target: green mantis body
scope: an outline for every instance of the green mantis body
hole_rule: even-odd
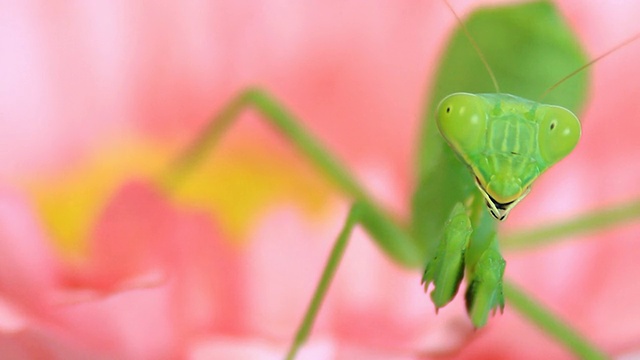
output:
[[[461,28],[453,38],[438,72],[439,78],[430,110],[435,117],[428,112],[423,141],[420,184],[414,197],[414,228],[419,238],[447,240],[447,219],[458,204],[467,204],[467,212],[473,229],[463,259],[459,262],[441,263],[443,268],[432,272],[445,274],[466,271],[468,278],[466,300],[471,320],[479,328],[486,323],[488,313],[503,306],[502,291],[502,276],[505,264],[498,249],[496,223],[479,204],[486,203],[493,217],[503,220],[509,212],[528,192],[534,180],[547,169],[569,153],[575,146],[580,136],[580,124],[572,112],[561,107],[541,104],[508,94],[480,94],[460,93],[465,90],[474,89],[481,93],[493,87],[475,50]],[[483,33],[474,29],[477,23],[491,23],[490,38],[476,38],[481,49],[495,47],[495,37],[500,35],[499,44],[516,46],[537,36],[541,36],[540,51],[565,51],[561,68],[577,68],[588,61],[573,39],[561,33],[569,31],[547,3],[541,2],[477,13],[467,23],[470,34]],[[434,278],[427,276],[433,263],[429,262],[423,280],[427,286],[432,279],[436,287],[431,296],[438,308],[452,299],[456,291],[448,291],[446,297],[439,295],[438,285],[456,289],[460,282]],[[565,92],[566,99],[555,99],[556,103],[572,107],[585,95],[580,90],[587,78],[582,76],[572,79],[574,85]],[[492,66],[498,79],[506,77],[517,56]],[[436,259],[442,256],[452,256],[441,246],[431,244],[427,251]],[[462,67],[464,75],[456,63],[458,56],[476,59],[475,66]],[[536,13],[546,21],[544,25],[528,24],[526,18]],[[438,213],[421,211],[423,203],[433,204],[446,211]],[[563,76],[562,72],[554,76],[549,69],[547,86]],[[538,94],[543,94],[545,86],[533,77],[529,82],[538,86]],[[513,23],[524,23],[525,32],[512,32]],[[559,36],[553,37],[548,31],[551,24],[557,27]],[[525,89],[514,89],[513,93],[526,94],[532,87]],[[545,72],[530,67],[536,74]],[[493,64],[490,52],[487,62]],[[483,77],[473,76],[477,73],[486,75]]]
[[[402,266],[423,272],[423,283],[436,285],[430,295],[436,309],[445,306],[456,294],[463,278],[468,281],[465,296],[469,316],[475,327],[483,327],[490,314],[507,303],[581,357],[602,357],[601,353],[570,328],[558,321],[545,309],[527,298],[517,287],[503,281],[505,262],[500,252],[496,218],[502,220],[527,193],[538,176],[572,151],[580,136],[580,125],[573,113],[581,109],[586,93],[586,75],[581,73],[566,81],[547,97],[548,106],[508,94],[536,98],[560,78],[588,62],[572,33],[549,2],[542,1],[517,6],[479,10],[465,24],[485,55],[505,91],[501,94],[486,94],[493,89],[483,64],[461,28],[455,33],[442,59],[426,110],[418,148],[416,188],[409,225],[402,223],[391,216],[354,180],[349,171],[300,125],[296,118],[267,93],[257,89],[246,90],[227,105],[211,123],[200,141],[181,158],[167,182],[171,186],[201,158],[246,107],[253,107],[343,192],[354,199],[354,204],[331,252],[317,288],[287,356],[293,358],[310,333],[315,318],[347,245],[352,229],[360,223],[385,253]],[[522,54],[509,50],[530,44]]]

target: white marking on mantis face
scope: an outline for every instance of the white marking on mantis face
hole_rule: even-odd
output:
[[[478,179],[476,177],[475,183],[478,188],[483,196],[491,214],[495,218],[500,221],[504,221],[510,212],[520,201],[526,197],[530,191],[532,187],[527,187],[519,197],[515,200],[511,202],[504,204],[500,203],[493,199],[483,187]]]

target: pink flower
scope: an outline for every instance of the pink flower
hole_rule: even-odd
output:
[[[317,3],[245,0],[202,5],[162,3],[152,7],[119,2],[68,5],[35,1],[0,5],[0,108],[1,174],[3,182],[20,186],[3,186],[0,201],[0,354],[9,358],[281,358],[304,311],[331,244],[345,216],[347,204],[309,173],[273,133],[249,114],[222,145],[219,158],[202,170],[197,184],[172,198],[150,184],[157,170],[204,126],[208,116],[244,86],[259,84],[283,100],[387,205],[405,215],[412,188],[412,154],[426,87],[441,46],[455,20],[439,2],[386,1],[372,7],[338,1]],[[503,316],[493,318],[487,328],[471,334],[460,299],[436,315],[419,285],[420,274],[400,269],[392,263],[360,232],[353,239],[303,355],[309,358],[370,358],[409,357],[442,352],[465,358],[566,357],[567,353],[508,308]],[[639,143],[637,139],[638,44],[633,44],[595,65],[593,99],[583,117],[585,136],[574,154],[537,183],[533,192],[511,216],[507,230],[529,226],[637,196]],[[525,253],[507,253],[507,274],[605,349],[619,355],[638,350],[637,303],[640,297],[631,277],[639,250],[636,226]],[[636,31],[637,4],[573,4],[566,0],[560,5],[594,57]],[[71,257],[64,251],[51,206],[42,205],[51,192],[60,203],[59,213],[76,208],[70,199],[91,205],[94,216],[60,215],[73,220],[69,237],[89,247],[84,257]],[[229,196],[215,186],[235,186],[240,178],[246,182],[241,193]],[[482,2],[453,3],[462,15]],[[241,174],[249,170],[259,173],[248,182]],[[76,190],[67,199],[59,185]],[[93,177],[95,168],[109,168]],[[161,159],[141,155],[146,150]],[[147,180],[131,181],[141,173]],[[268,186],[276,195],[264,195]]]
[[[225,328],[224,313],[212,314],[212,303],[220,313],[233,301],[233,277],[221,277],[225,270],[233,272],[233,260],[229,250],[220,245],[219,236],[206,217],[187,211],[178,212],[146,185],[132,183],[123,187],[98,219],[92,244],[93,248],[86,265],[65,266],[53,258],[47,237],[31,229],[39,229],[23,199],[10,193],[3,196],[2,244],[6,247],[4,264],[18,264],[3,280],[3,297],[8,304],[18,308],[8,313],[21,317],[21,324],[4,335],[10,340],[2,350],[6,353],[28,358],[81,356],[107,356],[117,358],[153,358],[174,357],[183,353],[189,333],[201,327],[211,326],[210,320],[216,317],[216,325]],[[16,272],[19,268],[35,263],[40,266]],[[221,294],[220,287],[225,289],[225,296],[213,297],[214,293]]]

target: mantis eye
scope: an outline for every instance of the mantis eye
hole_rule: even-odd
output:
[[[539,149],[542,157],[549,165],[556,163],[569,154],[576,146],[581,135],[581,128],[580,123],[576,116],[568,110],[557,106],[541,106],[538,110],[539,125],[538,136]]]
[[[436,113],[436,121],[439,129],[442,135],[456,151],[462,154],[466,154],[481,149],[483,137],[486,131],[487,121],[487,114],[485,108],[484,101],[476,95],[465,93],[455,93],[444,98],[438,106]]]

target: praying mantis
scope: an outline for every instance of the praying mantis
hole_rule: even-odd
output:
[[[259,89],[247,89],[226,105],[203,134],[176,164],[177,173],[170,181],[180,181],[180,176],[195,167],[205,153],[209,152],[242,111],[248,107],[254,108],[343,192],[355,200],[329,257],[328,261],[287,357],[294,358],[298,349],[309,336],[314,321],[355,226],[362,226],[385,254],[401,265],[423,272],[423,283],[436,285],[430,296],[436,308],[444,307],[457,294],[463,276],[467,279],[466,301],[471,322],[479,328],[486,324],[490,314],[507,306],[513,306],[580,357],[605,357],[601,352],[539,305],[532,302],[513,284],[503,282],[505,263],[499,248],[498,218],[502,220],[524,196],[542,171],[568,154],[578,141],[580,127],[571,111],[579,112],[585,100],[587,79],[585,72],[578,73],[563,82],[545,98],[546,105],[529,104],[524,98],[536,99],[561,78],[589,62],[571,32],[551,5],[545,1],[509,7],[481,10],[469,18],[465,26],[486,57],[505,94],[513,93],[522,98],[497,99],[495,95],[476,95],[495,91],[477,51],[461,28],[454,34],[441,63],[424,118],[425,124],[419,141],[416,189],[413,199],[410,226],[400,223],[376,202],[337,159],[302,126],[295,116],[266,91]],[[534,143],[538,156],[546,161],[527,181],[520,181],[520,187],[501,198],[471,154],[480,140],[470,140],[463,137],[468,133],[455,126],[448,128],[443,118],[460,106],[475,109],[474,115],[496,112],[498,107],[515,109],[520,106],[540,121],[540,129],[559,130],[570,128],[570,138],[552,141],[548,147],[536,132],[513,134],[505,130],[495,142],[506,143],[513,137]],[[534,48],[524,55],[516,53],[504,59],[505,50],[523,43],[530,43]],[[562,223],[553,236],[571,234],[585,229],[568,228]],[[624,216],[614,216],[606,225],[614,224],[633,216],[626,212]],[[589,216],[598,219],[619,211],[615,209]],[[516,31],[511,30],[514,24],[529,24]],[[549,146],[562,148],[550,156]],[[561,115],[547,117],[545,110]],[[515,72],[520,78],[511,81]],[[510,153],[521,150],[508,148]],[[527,19],[542,19],[538,23]],[[506,174],[505,168],[496,171]]]

